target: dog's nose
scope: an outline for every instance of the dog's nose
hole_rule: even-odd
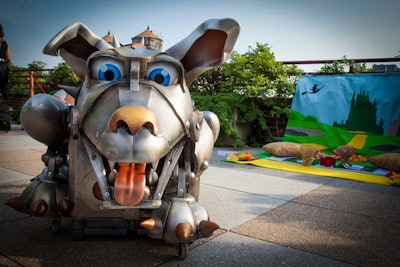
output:
[[[136,134],[143,128],[147,129],[154,135],[158,135],[160,132],[160,127],[158,122],[153,112],[148,109],[144,107],[138,106],[126,106],[118,109],[112,114],[108,124],[110,130],[115,133],[117,132],[118,128],[123,127],[127,128],[132,135]]]

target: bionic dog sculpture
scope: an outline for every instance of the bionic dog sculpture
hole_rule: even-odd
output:
[[[198,202],[200,176],[207,167],[214,143],[219,133],[219,121],[215,113],[196,111],[187,87],[195,78],[206,70],[221,64],[229,57],[239,33],[239,24],[231,19],[213,19],[205,22],[183,40],[165,52],[149,49],[142,45],[121,46],[116,42],[111,45],[95,35],[83,24],[75,23],[68,26],[52,39],[44,49],[44,53],[51,55],[60,55],[72,69],[83,81],[81,88],[61,87],[75,98],[74,105],[69,105],[59,97],[42,94],[36,95],[25,103],[21,112],[21,123],[30,136],[48,146],[48,151],[41,157],[46,167],[27,187],[20,197],[8,200],[7,204],[19,211],[36,216],[50,217],[52,222],[52,232],[58,231],[61,216],[73,217],[73,235],[80,239],[89,227],[87,221],[120,222],[128,229],[145,229],[150,237],[176,244],[179,257],[187,257],[188,243],[200,238],[210,236],[219,226],[210,220],[207,212]]]

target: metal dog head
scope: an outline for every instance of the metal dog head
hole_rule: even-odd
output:
[[[239,32],[238,24],[230,19],[217,20],[213,19],[205,22],[186,38],[165,52],[149,49],[144,46],[131,45],[127,46],[111,45],[95,35],[84,24],[74,23],[64,29],[44,48],[44,53],[52,55],[61,55],[72,69],[84,82],[79,92],[75,93],[78,116],[78,125],[104,156],[115,162],[139,162],[150,163],[162,157],[184,136],[193,134],[190,120],[195,110],[187,86],[199,75],[206,70],[221,64],[229,57]],[[217,138],[219,129],[217,125],[210,125],[213,129],[213,139]]]

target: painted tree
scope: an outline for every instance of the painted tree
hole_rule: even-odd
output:
[[[383,126],[383,118],[380,118],[379,123],[377,117],[377,108],[376,99],[372,102],[369,97],[367,93],[361,89],[359,93],[354,92],[352,97],[350,109],[348,117],[345,122],[339,123],[335,122],[334,126],[345,128],[351,130],[360,130],[364,131],[371,132],[382,135],[384,131]]]

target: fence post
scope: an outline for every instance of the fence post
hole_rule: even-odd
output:
[[[30,96],[31,98],[34,94],[34,82],[33,73],[31,70],[29,78],[30,90]]]

